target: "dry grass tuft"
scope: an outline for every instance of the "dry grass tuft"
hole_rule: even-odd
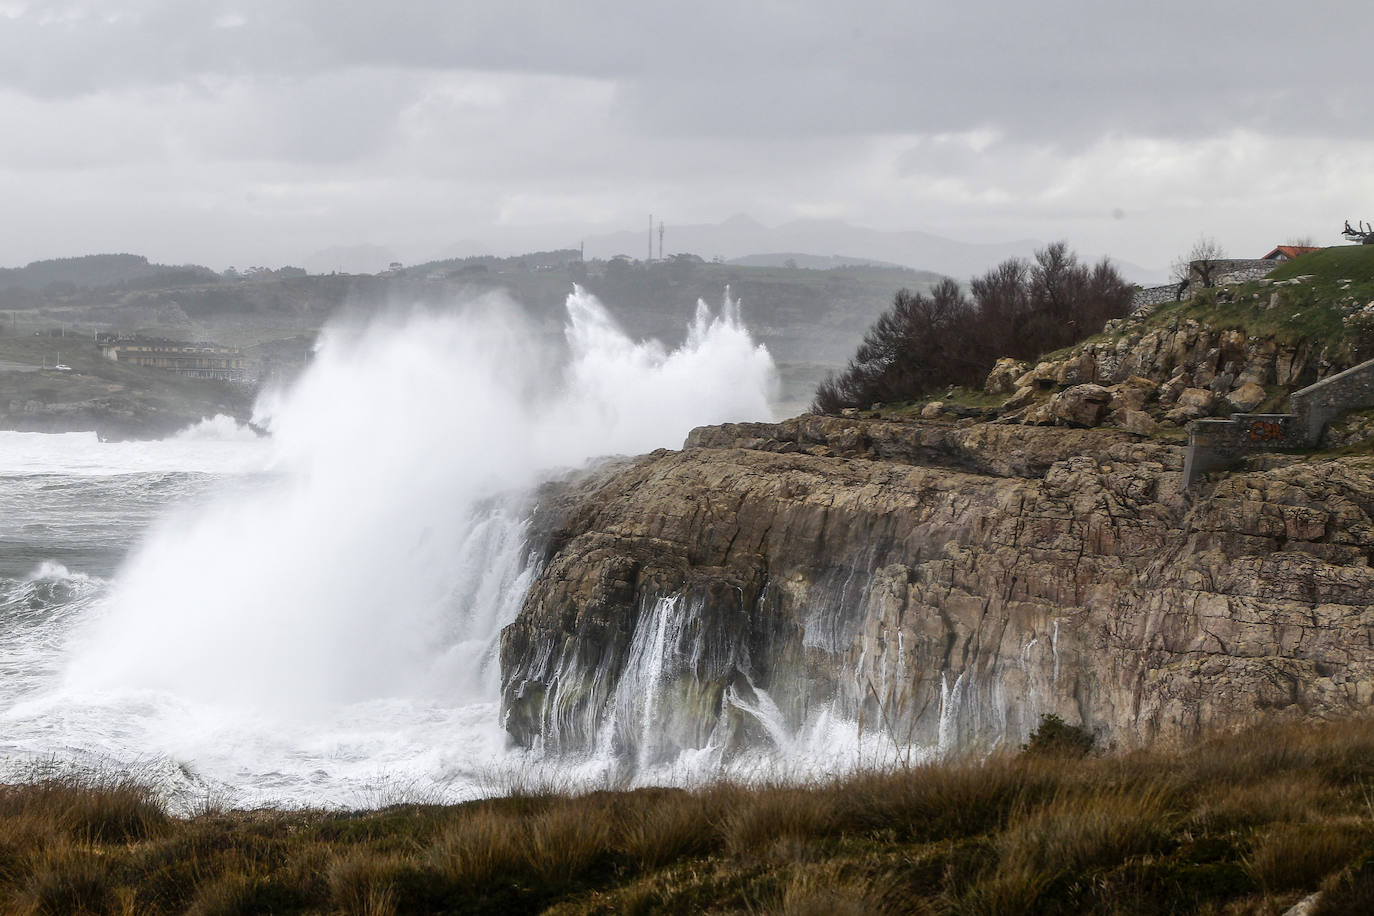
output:
[[[501,814],[489,807],[480,807],[450,825],[427,854],[428,862],[452,881],[465,887],[477,887],[520,871],[526,863],[524,836],[525,828],[519,819]]]
[[[1036,911],[1036,906],[1050,884],[1053,875],[1042,871],[1024,867],[1014,868],[1001,868],[950,897],[944,909],[953,916],[1018,916]]]
[[[39,854],[15,898],[15,908],[18,912],[54,916],[69,914],[102,914],[112,912],[114,904],[113,888],[105,865],[97,856],[70,846],[62,845]]]
[[[1134,792],[1122,790],[1084,796],[1065,794],[1014,822],[1002,833],[999,842],[1002,862],[1010,872],[1031,871],[1038,872],[1079,871],[1157,851],[1168,829],[1165,795],[1151,786]]]
[[[574,799],[572,804],[557,805],[530,820],[526,829],[525,852],[529,865],[540,878],[549,883],[568,883],[580,877],[608,855],[611,839],[616,830],[607,805],[593,797]]]
[[[832,875],[820,870],[806,870],[795,873],[771,905],[765,908],[763,912],[780,916],[863,916],[885,910],[879,894],[859,883],[837,882]]]
[[[0,819],[6,822],[7,830],[57,831],[78,840],[95,843],[113,843],[140,840],[156,835],[167,827],[169,819],[165,809],[148,787],[122,779],[108,780],[73,777],[49,778],[31,784],[0,787]]]
[[[838,820],[835,793],[782,786],[766,786],[749,790],[733,787],[718,789],[708,802],[724,812],[719,821],[719,829],[727,851],[734,855],[757,855],[769,844],[783,837],[807,839],[837,832]]]
[[[1362,916],[1374,912],[1374,855],[1367,852],[1360,859],[1339,873],[1332,876],[1323,883],[1321,900],[1311,916]]]
[[[327,879],[331,898],[342,911],[350,916],[393,916],[397,913],[395,883],[399,862],[394,856],[371,857],[354,852],[330,864],[327,870]]]
[[[1295,823],[1340,804],[1339,792],[1314,774],[1305,772],[1285,772],[1253,783],[1221,786],[1208,793],[1199,804],[1195,815],[1199,823],[1216,830],[1239,829],[1270,823]]]
[[[900,837],[916,839],[975,835],[996,827],[1013,807],[1045,797],[1058,786],[1053,769],[1040,761],[1000,755],[981,761],[958,761],[912,767],[893,773],[863,773],[835,787],[840,809],[858,827],[895,830]]]
[[[677,860],[702,855],[713,847],[716,836],[711,805],[698,793],[673,792],[669,796],[626,809],[620,821],[618,848],[636,867],[646,870],[654,870]]]
[[[1315,889],[1328,876],[1344,867],[1363,850],[1374,846],[1369,824],[1360,829],[1338,823],[1316,823],[1312,824],[1279,824],[1272,827],[1261,837],[1246,864],[1258,883],[1271,892],[1290,890]]]

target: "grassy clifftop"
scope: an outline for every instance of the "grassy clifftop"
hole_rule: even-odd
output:
[[[1109,321],[1101,332],[1029,363],[1001,360],[988,376],[983,392],[949,391],[941,400],[940,413],[1043,425],[1109,425],[1140,434],[1177,438],[1191,420],[1240,412],[1284,411],[1290,393],[1374,356],[1374,246],[1348,246],[1319,250],[1278,266],[1264,279],[1205,289],[1184,301],[1144,307],[1127,317]],[[910,408],[928,416],[936,407],[923,403]]]
[[[1341,246],[1306,254],[1279,266],[1264,280],[1246,283],[1234,287],[1204,290],[1189,300],[1158,309],[1146,321],[1147,327],[1161,326],[1173,319],[1192,318],[1217,330],[1239,329],[1249,336],[1274,338],[1284,345],[1306,341],[1348,355],[1360,330],[1359,322],[1348,320],[1374,301],[1374,246]]]

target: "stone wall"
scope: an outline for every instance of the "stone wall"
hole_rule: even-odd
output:
[[[1374,360],[1370,360],[1293,393],[1290,397],[1290,414],[1234,414],[1228,418],[1210,418],[1194,421],[1189,428],[1189,441],[1183,473],[1183,488],[1188,488],[1201,476],[1209,471],[1233,465],[1246,453],[1258,450],[1272,451],[1311,448],[1318,443],[1327,424],[1345,411],[1374,406]]]
[[[1346,410],[1374,406],[1374,359],[1325,379],[1294,393],[1290,399],[1291,410],[1302,420],[1309,442],[1315,443],[1320,437],[1326,425]]]
[[[1237,284],[1262,279],[1284,262],[1259,259],[1228,259],[1215,262],[1213,277],[1214,285]]]
[[[1146,307],[1170,303],[1177,301],[1178,283],[1173,283],[1164,285],[1139,289],[1134,295],[1130,308],[1131,313],[1135,313]]]
[[[1313,441],[1306,436],[1306,427],[1300,418],[1292,414],[1259,414],[1239,413],[1227,418],[1207,418],[1194,421],[1189,427],[1189,440],[1183,472],[1183,485],[1185,489],[1207,472],[1232,466],[1247,453],[1259,450],[1274,451],[1305,448]]]
[[[1211,276],[1213,287],[1238,284],[1262,279],[1284,262],[1260,259],[1225,259],[1214,261]],[[1145,306],[1155,306],[1189,298],[1206,288],[1202,273],[1198,268],[1199,262],[1192,262],[1189,283],[1180,296],[1178,282],[1146,288],[1139,289],[1133,298],[1131,308],[1132,313]]]

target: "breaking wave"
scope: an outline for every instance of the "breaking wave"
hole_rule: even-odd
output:
[[[564,346],[542,338],[510,300],[496,295],[451,312],[418,311],[325,330],[311,365],[290,389],[261,398],[255,422],[271,432],[267,441],[229,418],[209,419],[163,444],[179,448],[206,442],[239,443],[259,455],[252,466],[272,471],[159,522],[71,630],[59,676],[47,691],[5,711],[12,728],[60,719],[67,743],[93,757],[169,759],[207,785],[233,786],[241,803],[356,804],[381,785],[413,781],[458,795],[473,792],[507,751],[497,718],[496,644],[501,627],[512,619],[533,573],[525,534],[532,488],[549,475],[600,456],[679,446],[689,429],[701,424],[768,418],[777,377],[768,351],[754,342],[729,297],[717,312],[700,303],[680,348],[629,339],[595,298],[578,288],[568,298]]]

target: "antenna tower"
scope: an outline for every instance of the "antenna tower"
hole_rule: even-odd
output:
[[[663,247],[664,231],[664,223],[660,220],[658,228],[659,244],[659,260],[662,261],[664,256]]]

